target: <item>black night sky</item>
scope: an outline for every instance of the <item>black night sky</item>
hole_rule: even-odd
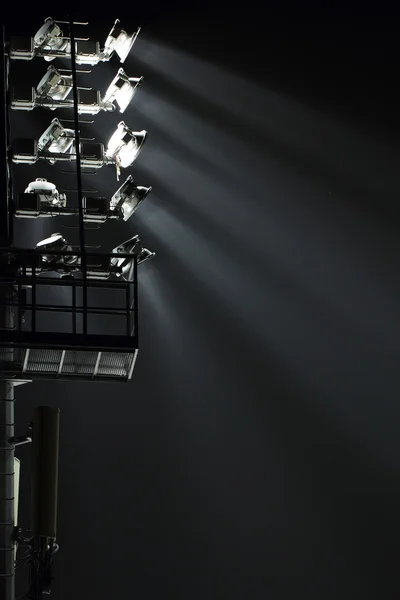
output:
[[[128,30],[142,24],[143,30],[123,68],[132,76],[144,76],[144,83],[123,118],[130,127],[149,130],[146,146],[130,171],[142,185],[153,185],[153,192],[126,224],[107,223],[94,241],[107,249],[136,233],[157,256],[140,268],[140,351],[132,381],[127,385],[39,382],[16,388],[17,428],[21,434],[36,404],[48,403],[61,408],[61,428],[58,535],[52,600],[115,600],[121,598],[272,599],[313,598],[324,600],[399,598],[398,564],[400,531],[400,411],[399,350],[400,328],[398,262],[399,145],[398,34],[393,15],[350,4],[345,8],[306,4],[294,12],[289,3],[265,5],[256,12],[245,2],[239,8],[208,3],[134,9],[105,6],[102,12],[75,15],[93,22],[89,33],[102,41],[117,16]],[[22,466],[20,525],[29,526],[29,446],[19,449]],[[54,115],[38,108],[33,114],[13,114],[16,129],[30,125],[32,136],[40,134]],[[53,231],[68,232],[48,220],[26,223],[20,235],[32,245]],[[117,59],[93,69],[89,84],[103,90],[120,65]],[[90,132],[105,142],[120,119],[119,114],[97,116]],[[105,169],[97,177],[96,186],[105,196],[116,191],[115,172]],[[46,17],[63,18],[55,9],[38,9],[29,24],[32,35]],[[34,85],[48,66],[37,60],[18,66],[18,74],[28,67]],[[21,188],[39,174],[36,166],[21,170]]]

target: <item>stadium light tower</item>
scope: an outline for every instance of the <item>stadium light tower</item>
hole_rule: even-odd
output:
[[[49,407],[37,407],[27,436],[14,436],[14,387],[37,379],[54,379],[121,382],[131,379],[138,351],[138,266],[154,256],[154,252],[143,247],[137,234],[107,252],[96,252],[86,241],[86,223],[100,224],[110,219],[128,221],[152,189],[137,184],[130,173],[111,197],[93,196],[93,190],[83,190],[82,173],[92,174],[105,165],[114,165],[119,180],[121,169],[129,169],[140,153],[147,137],[147,131],[134,131],[123,121],[116,120],[114,132],[106,145],[80,137],[80,114],[123,113],[132,100],[143,78],[130,78],[121,67],[102,96],[99,91],[77,85],[77,65],[95,65],[108,61],[115,55],[123,64],[140,32],[128,33],[116,20],[102,47],[99,42],[75,37],[75,27],[89,25],[71,20],[57,21],[49,17],[31,38],[6,38],[3,29],[1,41],[2,65],[1,90],[4,112],[1,122],[1,150],[2,184],[0,224],[0,581],[0,600],[15,600],[15,568],[28,561],[30,568],[30,587],[27,597],[37,600],[50,591],[52,560],[58,549],[56,537],[57,477],[59,410]],[[33,440],[34,483],[32,505],[32,534],[27,536],[16,530],[15,489],[15,447]],[[38,106],[52,111],[70,109],[73,113],[73,127],[66,125],[62,116],[54,117],[39,139],[14,139],[10,125],[10,111],[31,111]],[[22,225],[22,219],[43,218],[75,218],[76,224],[66,236],[62,232],[62,221],[57,227],[58,231],[29,249],[14,246],[14,229]],[[51,63],[39,83],[24,81],[24,89],[12,88],[12,60],[30,61],[35,56]],[[66,162],[75,167],[76,189],[63,190],[58,181],[59,166]],[[31,165],[37,176],[30,181],[20,182],[19,164]],[[40,172],[41,160],[54,167],[50,182]],[[72,67],[67,70],[52,63],[59,58],[70,58]],[[59,303],[48,303],[49,291],[55,288],[63,292],[55,295]],[[25,544],[29,550],[18,560],[16,546]],[[70,197],[74,193],[76,201],[71,204]],[[110,303],[110,290],[115,299]]]

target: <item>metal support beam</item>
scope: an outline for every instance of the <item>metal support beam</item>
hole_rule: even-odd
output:
[[[70,15],[70,24],[69,28],[71,49],[71,63],[73,91],[75,130],[75,143],[76,165],[78,200],[79,216],[79,235],[81,258],[81,265],[83,280],[82,293],[83,309],[84,307],[82,324],[83,328],[83,333],[87,334],[87,265],[85,243],[85,231],[83,203],[81,164],[80,147],[79,114],[78,109],[78,99],[76,65],[76,55],[73,20]]]

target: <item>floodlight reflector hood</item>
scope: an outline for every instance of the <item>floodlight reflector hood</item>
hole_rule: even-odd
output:
[[[67,201],[65,193],[59,193],[56,187],[56,185],[48,181],[44,178],[38,178],[34,181],[29,183],[28,187],[25,189],[25,193],[37,194],[39,197],[41,205],[49,207],[57,207],[61,208],[66,206]]]
[[[114,159],[117,165],[123,168],[130,166],[134,161],[140,152],[147,137],[147,132],[143,130],[139,132],[134,132],[122,121],[118,124],[117,128],[111,137],[107,145],[106,156],[111,159]]]
[[[37,193],[50,194],[56,190],[56,185],[48,181],[44,178],[36,178],[36,181],[30,182],[25,190],[25,193]]]
[[[42,78],[36,88],[36,93],[40,96],[45,97],[49,97],[55,100],[64,100],[68,95],[72,89],[72,76],[62,76],[54,66],[50,65],[47,70],[45,75]]]
[[[115,51],[120,59],[121,63],[124,63],[140,31],[140,26],[133,34],[129,35],[125,30],[121,28],[119,19],[116,20],[106,39],[106,40],[103,52],[106,59],[110,58]]]
[[[74,141],[74,131],[63,127],[58,119],[54,118],[49,126],[38,140],[38,148],[40,152],[45,150],[52,153],[66,153],[70,152]]]
[[[155,252],[153,252],[146,248],[142,247],[142,248],[138,256],[138,264],[141,264],[146,261],[154,257],[155,256]]]
[[[44,23],[36,33],[33,39],[33,44],[35,49],[46,50],[54,52],[55,51],[64,52],[67,48],[69,43],[68,40],[63,38],[63,33],[61,29],[51,17],[46,18]],[[52,61],[54,57],[48,57],[44,56],[45,60]]]
[[[54,252],[64,252],[62,251],[70,252],[72,251],[72,247],[62,235],[61,233],[54,233],[49,237],[39,242],[34,248],[44,253],[46,250]],[[44,254],[42,256],[42,260],[46,268],[57,266],[55,265],[73,265],[78,261],[78,257],[73,255],[64,255],[66,256],[51,254]]]
[[[112,197],[110,203],[110,210],[121,210],[123,219],[126,222],[136,210],[143,200],[145,199],[152,189],[151,187],[138,186],[130,174],[127,179],[115,193]]]
[[[143,77],[137,78],[129,78],[121,67],[112,81],[105,94],[103,100],[104,103],[108,102],[117,103],[120,112],[123,113],[126,109],[133,98],[139,86],[143,81]]]
[[[120,253],[136,255],[137,257],[138,265],[153,257],[155,253],[150,251],[142,246],[138,235],[135,235],[118,246],[113,249],[112,253]],[[122,275],[126,280],[131,280],[132,264],[132,260],[128,257],[113,257],[111,259],[111,263],[114,267],[118,267],[122,272],[116,275],[118,276]]]

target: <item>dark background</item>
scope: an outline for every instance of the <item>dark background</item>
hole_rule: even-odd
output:
[[[384,6],[267,4],[258,10],[247,2],[235,7],[207,2],[202,4],[134,7],[94,9],[85,4],[86,14],[75,14],[92,22],[91,35],[102,41],[117,16],[129,30],[139,23],[144,29],[124,67],[130,76],[144,75],[145,82],[123,118],[132,128],[147,129],[150,137],[131,171],[142,185],[153,185],[153,192],[130,221],[122,225],[107,224],[92,242],[107,249],[136,233],[158,256],[140,269],[140,351],[133,379],[128,385],[38,382],[17,389],[16,420],[22,431],[36,404],[49,403],[62,408],[57,555],[53,599],[161,598],[313,598],[326,599],[397,598],[400,527],[399,363],[398,256],[399,149],[397,17]],[[30,115],[13,115],[14,130],[39,136],[54,115],[38,109]],[[45,221],[18,225],[21,243],[32,244],[61,227]],[[21,447],[22,485],[20,524],[29,525],[29,447]],[[90,84],[104,91],[120,63],[115,59],[92,69]],[[90,132],[105,142],[120,119],[120,115],[99,115]],[[106,195],[116,190],[115,174],[104,167],[95,184]],[[14,67],[27,72],[35,85],[47,66],[40,59]],[[22,25],[33,34],[46,16],[61,17],[53,10],[38,10]],[[21,169],[21,189],[40,172]]]

